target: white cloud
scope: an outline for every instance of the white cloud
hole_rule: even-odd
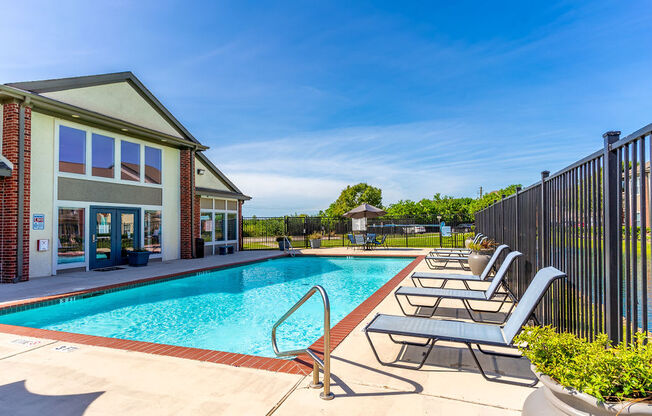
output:
[[[328,207],[346,185],[365,182],[383,189],[383,203],[387,204],[403,199],[431,198],[435,193],[458,196],[475,196],[479,185],[487,191],[518,182],[528,185],[536,179],[539,171],[546,168],[562,167],[564,163],[573,161],[568,155],[582,154],[575,151],[563,151],[573,149],[573,141],[565,140],[566,135],[559,131],[527,135],[513,127],[505,128],[499,147],[484,137],[482,132],[457,122],[426,122],[384,126],[371,126],[307,132],[281,138],[248,142],[209,150],[208,155],[243,191],[254,198],[245,204],[245,215],[280,215],[296,213],[312,214]],[[544,142],[557,149],[553,152],[540,144]]]

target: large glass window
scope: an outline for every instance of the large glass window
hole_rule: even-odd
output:
[[[227,230],[228,236],[227,240],[236,240],[237,238],[237,214],[233,213],[228,213],[227,216],[228,225]]]
[[[140,181],[140,146],[139,144],[126,141],[121,141],[121,179],[135,181]]]
[[[85,174],[86,154],[86,133],[85,131],[65,126],[60,126],[59,133],[59,171],[80,174]]]
[[[212,212],[201,212],[201,225],[200,223],[201,230],[201,237],[207,242],[211,242],[213,237],[212,238],[213,226],[213,219],[212,221],[213,216]]]
[[[145,182],[148,183],[161,184],[161,151],[162,150],[146,146],[145,147]]]
[[[225,226],[225,214],[221,213],[215,213],[215,241],[224,241],[225,239],[225,232],[224,234]]]
[[[84,225],[85,214],[83,208],[59,208],[58,213],[58,250],[57,263],[61,264],[85,262],[84,240],[85,224]]]
[[[145,210],[144,219],[144,230],[143,247],[147,250],[153,253],[161,253],[161,210]]]
[[[94,176],[110,178],[114,178],[114,139],[110,137],[105,136],[93,133],[92,136],[92,175]]]

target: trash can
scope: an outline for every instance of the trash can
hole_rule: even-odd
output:
[[[204,258],[205,254],[205,241],[201,238],[196,238],[195,241],[195,258]]]

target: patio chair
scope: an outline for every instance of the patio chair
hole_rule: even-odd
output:
[[[461,301],[472,320],[476,322],[483,322],[483,319],[477,319],[472,312],[499,313],[507,300],[511,299],[511,304],[502,321],[491,323],[503,324],[516,304],[516,298],[507,287],[504,283],[504,278],[507,272],[515,260],[523,254],[517,251],[512,251],[506,257],[487,289],[483,290],[431,288],[401,286],[394,293],[396,299],[404,315],[433,317],[436,313],[440,304],[443,299],[453,299]],[[498,309],[493,310],[474,308],[471,306],[470,301],[480,301],[483,303],[499,303]],[[433,305],[426,305],[413,302],[413,297],[422,298],[437,298]],[[413,313],[407,312],[399,298],[404,296],[409,306],[416,308]],[[419,314],[419,308],[432,308],[432,312],[425,315]],[[502,286],[505,291],[498,293],[498,289]]]
[[[538,379],[526,383],[509,380],[502,380],[498,377],[489,377],[485,372],[477,357],[472,345],[475,344],[480,352],[484,354],[512,358],[521,358],[521,354],[514,354],[485,350],[480,346],[507,347],[513,347],[513,340],[533,314],[536,307],[554,280],[565,277],[565,273],[553,267],[547,267],[539,270],[511,315],[504,326],[471,322],[378,314],[363,328],[375,357],[381,365],[418,370],[423,367],[431,352],[435,343],[443,341],[465,344],[468,348],[482,376],[487,380],[522,386],[533,386],[537,384]],[[407,346],[425,347],[426,349],[421,362],[416,367],[398,363],[398,358],[390,362],[382,361],[379,356],[370,336],[371,333],[388,335],[390,340],[396,344]],[[426,340],[425,342],[405,341],[399,340],[395,337],[408,337]]]
[[[470,281],[486,281],[491,273],[495,268],[498,259],[504,250],[509,250],[509,246],[504,244],[497,247],[482,273],[479,275],[457,274],[436,272],[414,272],[411,276],[414,285],[424,287],[422,280],[443,280],[443,283],[438,287],[443,288],[449,280],[462,281],[467,289],[470,289],[467,282]]]
[[[380,241],[376,240],[372,241],[375,246],[384,246],[387,250],[388,248],[388,246],[386,240],[387,236],[388,235],[384,234],[381,239]]]
[[[355,241],[353,234],[347,234],[348,239],[349,241],[349,245],[348,243],[347,249],[353,247],[355,247],[356,242]]]
[[[375,247],[376,235],[375,233],[368,233],[366,237],[365,244],[366,248],[371,248]]]
[[[355,234],[354,237],[355,239],[354,243],[354,247],[365,248],[365,242],[366,244],[365,238],[363,235],[359,234]]]

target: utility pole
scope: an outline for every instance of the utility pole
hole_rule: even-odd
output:
[[[479,188],[479,198],[482,198],[483,194],[483,188],[481,185]]]

